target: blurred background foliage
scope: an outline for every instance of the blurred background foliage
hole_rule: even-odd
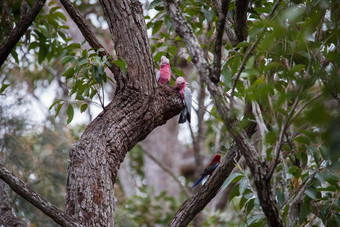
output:
[[[285,0],[281,2],[272,19],[267,18],[275,3],[262,0],[249,1],[247,15],[247,40],[232,44],[226,35],[223,40],[222,71],[220,84],[228,96],[233,85],[235,75],[247,51],[254,42],[260,41],[248,61],[236,87],[237,104],[235,114],[240,122],[259,121],[256,117],[261,117],[265,130],[254,135],[253,141],[263,159],[274,160],[273,151],[282,128],[287,124],[288,129],[285,135],[278,167],[272,179],[272,183],[285,225],[302,226],[340,226],[339,173],[340,137],[340,66],[339,37],[340,9],[338,1]],[[59,3],[59,1],[48,1],[34,23],[22,38],[0,70],[0,134],[1,157],[5,160],[5,165],[34,189],[58,207],[64,209],[65,184],[69,148],[81,135],[86,126],[112,98],[114,93],[114,82],[106,64],[116,64],[123,69],[126,65],[122,59],[115,61],[100,57],[75,33],[79,32]],[[183,186],[190,186],[212,155],[218,151],[224,155],[232,144],[231,136],[227,132],[209,95],[191,64],[191,59],[182,40],[176,34],[161,0],[143,1],[148,31],[156,69],[160,68],[160,57],[165,54],[170,60],[173,77],[170,84],[174,85],[175,76],[185,76],[190,83],[194,99],[194,120],[190,127],[181,125],[178,137],[185,146],[186,153],[182,155],[183,163],[175,172]],[[118,177],[116,187],[117,203],[116,226],[166,226],[187,196],[182,192],[174,196],[165,191],[156,195],[152,186],[146,183],[146,171],[151,171],[145,165],[143,146],[138,145],[127,155],[125,168],[132,181],[133,193],[129,196],[124,186],[125,178]],[[266,222],[256,195],[249,170],[241,160],[234,171],[226,180],[218,196],[203,211],[201,226],[264,226]],[[212,63],[218,16],[213,1],[182,0],[180,6],[199,39],[208,60]],[[113,46],[101,8],[96,0],[74,2],[106,48],[114,55]],[[17,215],[32,226],[57,226],[51,220],[15,193],[10,192],[11,201]],[[7,6],[0,4],[0,12],[4,19],[0,19],[0,43],[4,40],[20,17],[21,0],[7,2]],[[231,29],[235,29],[235,1],[230,1],[228,19]],[[260,110],[261,114],[244,115],[244,105],[249,103]],[[292,203],[308,180],[310,183],[297,203]],[[28,7],[32,5],[32,1],[28,1]]]

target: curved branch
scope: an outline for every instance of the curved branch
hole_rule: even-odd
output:
[[[79,224],[69,216],[46,200],[30,188],[23,181],[18,178],[1,163],[0,164],[0,178],[4,181],[17,193],[33,205],[39,209],[48,216],[54,220],[54,221],[62,226],[71,227],[78,226],[82,226]]]
[[[14,29],[10,32],[7,38],[4,42],[0,47],[0,66],[3,66],[2,65],[15,46],[19,41],[22,36],[24,35],[28,28],[33,22],[36,17],[42,8],[46,1],[47,0],[37,0],[27,14],[27,15],[23,16],[20,20],[16,25]]]

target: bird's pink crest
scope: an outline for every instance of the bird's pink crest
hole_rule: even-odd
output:
[[[185,88],[186,84],[186,82],[184,78],[183,77],[179,77],[176,79],[175,86],[175,87],[181,90]]]
[[[170,64],[169,59],[167,57],[163,56],[161,58],[161,62],[162,66],[164,64]]]

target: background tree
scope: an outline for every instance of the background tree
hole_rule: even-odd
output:
[[[52,131],[52,137],[61,136],[57,141],[36,142],[26,133],[20,145],[24,146],[33,140],[33,149],[18,149],[33,152],[25,181],[35,181],[40,178],[39,171],[32,171],[34,160],[45,153],[57,155],[58,146],[66,139],[62,129],[73,120],[75,110],[91,112],[96,104],[103,110],[86,128],[81,137],[79,129],[74,129],[70,141],[78,140],[71,147],[66,189],[66,215],[51,207],[37,207],[51,210],[50,216],[63,225],[75,225],[74,220],[84,225],[96,223],[103,225],[152,225],[170,223],[170,227],[187,225],[214,198],[222,186],[221,196],[207,207],[204,215],[194,221],[195,226],[218,224],[257,226],[267,222],[269,226],[320,224],[331,226],[339,224],[338,164],[339,150],[339,57],[338,16],[339,6],[336,1],[276,1],[272,3],[265,1],[198,1],[151,1],[144,15],[141,3],[127,1],[72,4],[68,1],[60,0],[91,48],[70,36],[68,27],[64,25],[66,19],[60,8],[51,0],[28,29],[27,23],[34,20],[37,3],[23,1],[19,4],[3,3],[1,10],[4,19],[1,23],[3,38],[0,50],[2,60],[11,52],[11,56],[2,67],[2,91],[8,96],[19,88],[13,85],[29,84],[27,91],[39,100],[36,89],[42,85],[58,83],[60,95],[50,108],[60,117],[41,134],[33,133],[38,139]],[[193,88],[197,121],[189,127],[194,152],[180,148],[174,149],[154,142],[157,137],[152,135],[138,146],[134,145],[146,137],[152,130],[177,114],[183,106],[176,92],[168,86],[158,86],[154,79],[154,69],[164,53],[170,60],[174,76],[185,76]],[[185,176],[197,175],[204,167],[203,160],[208,160],[211,154],[218,151],[224,155],[222,163],[208,182],[191,197],[183,186],[191,180],[177,177],[180,173]],[[2,151],[6,162],[18,153],[6,138],[19,139],[7,123]],[[166,127],[160,130],[171,137],[171,143],[178,145],[176,121],[169,121]],[[162,181],[163,186],[149,190],[150,178],[153,174]],[[117,171],[128,151],[132,149],[128,156],[128,163],[122,166],[122,177],[116,181]],[[166,193],[160,193],[172,183],[182,185],[181,192],[170,190]],[[114,188],[117,198],[121,192],[130,200],[119,200],[115,218]],[[15,190],[13,183],[5,177],[10,175],[2,165],[1,177]],[[8,43],[14,35],[19,42],[14,50]],[[17,210],[24,213],[24,217],[32,220],[20,205]],[[188,196],[190,197],[178,210],[181,200]],[[100,31],[107,24],[110,34]],[[53,190],[60,192],[61,181]],[[62,156],[60,166],[64,166],[66,159]],[[138,190],[127,191],[131,184]],[[113,41],[103,41],[108,35]],[[38,186],[36,190],[47,196]],[[153,170],[151,162],[159,169]],[[193,162],[197,168],[196,172],[192,168]],[[86,21],[77,9],[90,21]],[[46,150],[46,144],[54,144]],[[98,40],[91,29],[99,36]],[[151,37],[146,36],[150,29]]]

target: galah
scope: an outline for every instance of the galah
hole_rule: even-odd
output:
[[[170,71],[170,63],[169,59],[164,56],[162,56],[161,59],[161,65],[160,70],[156,75],[156,80],[161,84],[168,84],[170,81],[171,74]]]
[[[185,107],[181,112],[179,120],[179,123],[185,123],[187,119],[190,124],[191,120],[191,111],[192,99],[192,95],[189,87],[187,87],[187,84],[184,78],[183,77],[179,77],[176,79],[175,86],[175,87],[179,92],[183,101],[184,101]]]
[[[200,179],[190,188],[190,190],[192,189],[200,183],[205,177],[209,175],[210,176],[214,171],[220,163],[221,155],[217,154],[213,157],[213,158],[209,165],[207,166],[201,175]]]

